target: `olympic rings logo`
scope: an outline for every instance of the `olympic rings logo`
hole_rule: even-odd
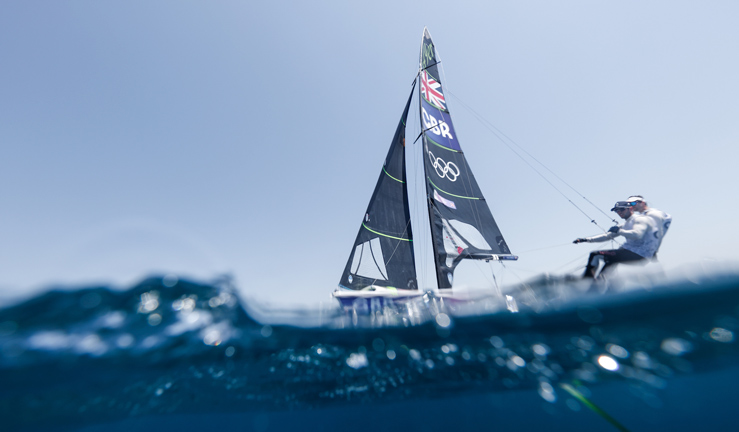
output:
[[[431,164],[435,170],[438,176],[442,178],[446,177],[453,182],[459,177],[460,171],[458,167],[452,162],[447,162],[440,158],[435,156],[430,150],[427,150]]]

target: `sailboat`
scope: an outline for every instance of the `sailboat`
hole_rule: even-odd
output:
[[[401,300],[420,296],[425,293],[419,290],[415,262],[406,173],[406,123],[417,82],[420,119],[426,197],[438,292],[450,292],[453,286],[455,270],[462,260],[515,260],[519,258],[511,253],[469,166],[456,135],[439,75],[439,61],[430,33],[424,27],[420,56],[419,71],[404,109],[339,283],[339,289],[332,294],[346,307],[359,299],[384,299]]]

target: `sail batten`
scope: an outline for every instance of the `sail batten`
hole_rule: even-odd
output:
[[[427,177],[428,182],[437,190],[450,196],[463,199],[478,200],[483,200],[485,199],[481,197],[467,196],[453,194],[445,191],[434,184],[430,177]]]
[[[400,183],[406,183],[405,181],[398,179],[394,177],[386,171],[384,167],[383,166],[383,171],[387,176],[396,181]]]
[[[412,241],[412,239],[410,238],[405,238],[397,236],[394,236],[374,230],[370,228],[363,223],[362,226],[367,230],[377,235],[390,238],[403,241]]]

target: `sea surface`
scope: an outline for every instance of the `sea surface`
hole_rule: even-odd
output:
[[[168,277],[151,277],[125,290],[103,287],[54,290],[0,308],[0,431],[337,431],[423,431],[564,430],[569,431],[736,430],[739,395],[739,272],[719,272],[657,283],[635,281],[599,287],[594,295],[575,282],[543,278],[510,291],[507,298],[493,297],[455,301],[431,292],[407,303],[376,301],[282,314],[278,321],[267,311],[242,301],[228,278],[205,283]]]

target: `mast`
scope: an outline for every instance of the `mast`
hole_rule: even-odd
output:
[[[439,289],[452,288],[454,268],[464,259],[494,260],[505,259],[514,260],[518,258],[511,254],[475,179],[459,144],[444,95],[438,67],[439,61],[430,33],[424,27],[419,66],[419,107],[422,133],[424,168],[430,225],[437,279]]]
[[[424,70],[432,69],[437,70],[435,56],[432,43],[428,44],[424,43],[427,39],[431,41],[430,33],[424,26],[421,48],[419,58],[419,71],[418,75],[419,87],[419,95],[418,99],[419,109],[419,117],[421,120],[422,145],[425,149],[425,134],[426,128],[424,127],[422,99],[423,99],[421,88]],[[439,253],[437,247],[437,243],[433,237],[433,226],[434,222],[433,211],[433,207],[428,188],[428,183],[426,180],[426,200],[429,219],[429,226],[431,230],[432,243],[434,262],[436,272],[437,286],[440,289],[442,285],[441,280],[444,276],[441,271],[438,260]],[[425,151],[422,150],[422,156],[424,160],[423,168],[424,177],[426,177]],[[424,51],[428,49],[430,44],[431,53]]]

